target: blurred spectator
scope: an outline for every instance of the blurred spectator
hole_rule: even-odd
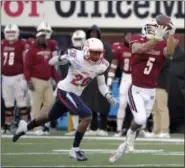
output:
[[[173,132],[183,132],[184,134],[184,112],[185,106],[184,102],[185,98],[185,54],[184,48],[180,47],[180,43],[178,44],[176,48],[174,53],[173,58],[171,62],[170,67],[169,94],[169,101],[168,101],[170,112],[170,121],[171,125],[170,130]]]
[[[170,60],[167,59],[165,64],[163,68],[160,73],[158,80],[158,85],[156,91],[156,98],[153,111],[153,130],[151,134],[145,134],[146,137],[151,137],[166,138],[170,138],[169,129],[170,121],[168,105],[168,86],[169,80],[168,82],[169,74],[169,70]]]
[[[24,74],[27,81],[28,85],[31,95],[31,115],[32,119],[38,117],[36,116],[47,114],[50,108],[53,104],[54,103],[53,88],[50,77],[51,78],[52,77],[56,82],[57,83],[60,78],[56,71],[55,67],[49,65],[48,62],[52,56],[53,49],[54,47],[53,43],[46,42],[46,35],[47,35],[43,29],[37,31],[35,43],[33,44],[32,45],[26,54],[25,59],[24,70]],[[40,127],[35,130],[35,135],[41,135],[44,133],[43,132]],[[49,131],[48,129],[47,134]]]
[[[97,81],[97,79],[94,79],[83,92],[82,97],[83,100],[86,104],[92,111],[93,112],[93,116],[90,128],[92,130],[87,131],[86,134],[87,135],[95,135],[106,136],[108,135],[107,130],[107,117],[110,109],[110,105],[107,101],[101,94],[99,91]],[[94,25],[93,26],[89,28],[86,32],[86,38],[94,37],[100,39],[101,39],[101,32],[98,26]],[[108,60],[111,65],[112,58],[112,55],[111,46],[104,42],[103,41],[105,51],[104,58]],[[100,129],[97,133],[98,125],[98,112],[100,112]],[[105,75],[106,81],[108,72],[106,72]]]

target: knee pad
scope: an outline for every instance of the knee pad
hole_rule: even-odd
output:
[[[21,107],[20,110],[20,115],[28,115],[28,112],[27,107]]]
[[[13,116],[14,107],[10,107],[6,108],[6,111],[5,116]]]
[[[147,117],[145,116],[137,115],[139,116],[134,116],[134,120],[136,124],[141,125],[145,124],[147,119]]]

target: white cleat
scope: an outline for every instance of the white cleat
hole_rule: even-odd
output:
[[[164,138],[169,139],[170,138],[170,134],[168,133],[161,133],[157,135],[157,138]]]
[[[152,132],[153,133],[149,133],[149,132],[145,134],[145,138],[157,138],[158,135]]]
[[[97,133],[98,136],[108,136],[108,132],[103,130],[98,130]]]
[[[27,125],[26,121],[22,120],[19,122],[19,123],[18,127],[14,136],[13,137],[12,141],[15,142],[23,135],[25,135],[28,130],[27,129]]]
[[[122,136],[122,132],[121,131],[116,133],[115,132],[114,137],[121,137]]]
[[[34,135],[39,136],[45,135],[45,133],[41,130],[36,130],[35,132],[34,130]]]
[[[85,132],[85,136],[96,136],[97,135],[97,131],[90,130]]]
[[[65,133],[65,136],[74,136],[76,132],[75,130],[73,131],[72,131]]]
[[[18,127],[16,131],[16,134],[19,134],[23,132],[26,133],[28,131],[27,128],[27,122],[23,120],[22,119],[19,123]]]
[[[109,162],[114,163],[119,159],[127,152],[128,148],[128,144],[125,142],[121,144],[115,152],[116,153],[111,154],[110,159],[109,157]]]

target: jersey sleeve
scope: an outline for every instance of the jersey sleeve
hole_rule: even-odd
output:
[[[119,60],[121,52],[121,48],[122,48],[120,44],[121,43],[113,43],[112,48],[113,55],[113,59],[120,61]]]
[[[101,66],[99,70],[98,75],[102,75],[103,74],[109,69],[109,65],[110,65],[108,61],[105,59],[104,58],[101,62],[100,66],[101,64]]]
[[[52,40],[51,39],[50,44],[51,42],[52,52],[57,51],[58,51],[58,42],[54,40]]]

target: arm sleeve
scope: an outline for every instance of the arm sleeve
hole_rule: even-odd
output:
[[[27,50],[25,54],[24,67],[24,76],[27,81],[30,81],[31,77],[31,71],[33,67],[33,55],[30,53],[33,53],[29,50]]]
[[[103,75],[101,75],[97,77],[98,85],[99,90],[101,94],[105,97],[108,92],[109,94],[109,89],[105,82],[105,76]]]
[[[49,60],[49,64],[52,65],[64,65],[70,62],[66,59],[67,57],[67,55],[65,54],[61,56],[55,56]]]

